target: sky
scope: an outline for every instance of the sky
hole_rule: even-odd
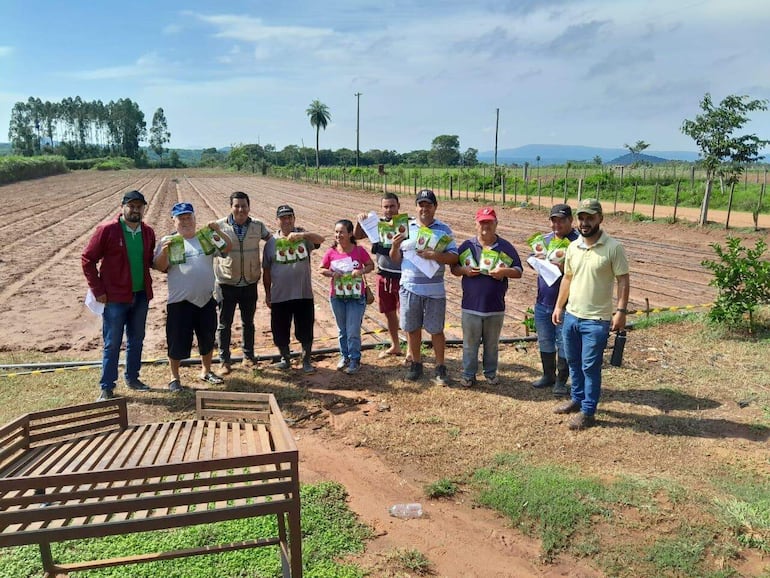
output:
[[[62,2],[51,0],[0,0],[0,141],[6,140],[12,106],[32,96],[52,101],[78,96],[85,100],[130,98],[139,104],[149,127],[156,108],[164,108],[173,148],[223,147],[244,143],[315,146],[315,132],[305,111],[315,98],[328,106],[332,120],[320,136],[320,148],[356,150],[357,104],[360,149],[429,150],[434,137],[444,134],[459,135],[461,149],[494,150],[498,108],[498,150],[533,144],[555,144],[618,147],[644,139],[653,151],[698,150],[693,141],[679,130],[684,119],[694,119],[706,91],[718,102],[730,93],[770,100],[770,2],[763,0],[313,0],[149,1]],[[745,130],[770,140],[770,112],[756,112]]]

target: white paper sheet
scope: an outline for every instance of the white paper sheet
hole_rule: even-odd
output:
[[[96,299],[92,291],[89,289],[86,294],[85,299],[85,304],[91,312],[99,316],[103,315],[104,308],[104,304],[96,300]]]
[[[379,230],[378,228],[379,218],[375,212],[370,211],[366,219],[359,220],[359,223],[366,234],[371,243],[375,243],[379,242]]]
[[[527,260],[527,263],[531,265],[534,270],[542,277],[548,286],[551,286],[560,278],[562,274],[558,267],[547,260],[543,259],[539,259],[531,255]]]
[[[429,278],[433,277],[439,269],[440,265],[437,261],[426,259],[418,255],[414,249],[403,250],[403,258],[408,260],[412,263],[424,274]]]
[[[345,257],[343,258],[331,261],[330,266],[331,271],[343,274],[350,273],[354,270],[354,265],[352,257]]]

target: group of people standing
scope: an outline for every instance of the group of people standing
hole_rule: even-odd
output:
[[[177,203],[170,211],[176,233],[163,237],[157,245],[154,230],[142,221],[147,202],[139,190],[124,194],[120,216],[99,226],[82,254],[82,267],[94,299],[103,304],[103,353],[100,400],[114,397],[121,343],[126,333],[125,385],[138,391],[150,389],[139,378],[145,324],[152,291],[151,267],[168,274],[166,333],[171,378],[169,391],[183,390],[179,372],[181,361],[189,357],[195,335],[201,358],[200,380],[218,385],[232,370],[231,340],[235,310],[240,309],[243,339],[243,367],[256,368],[254,319],[258,300],[258,283],[261,277],[273,338],[279,353],[278,369],[291,368],[291,326],[302,349],[302,371],[313,374],[312,349],[315,316],[310,255],[322,245],[325,236],[298,228],[293,208],[287,204],[277,207],[275,232],[250,215],[250,199],[244,191],[230,194],[230,214],[203,227],[218,238],[214,247],[202,239],[191,203]],[[352,375],[361,368],[361,327],[367,303],[367,274],[377,269],[375,286],[379,311],[385,316],[391,345],[380,353],[380,358],[402,355],[398,328],[406,333],[406,380],[417,381],[424,375],[421,351],[423,329],[430,335],[435,359],[433,382],[447,386],[445,322],[446,308],[445,269],[462,279],[462,321],[463,343],[461,386],[472,387],[477,383],[479,349],[483,346],[481,371],[488,385],[498,385],[498,350],[509,280],[523,277],[522,261],[511,243],[497,234],[498,218],[493,207],[483,207],[475,213],[476,235],[457,246],[451,227],[436,218],[438,199],[428,188],[415,195],[416,217],[408,221],[408,230],[396,233],[388,244],[373,241],[370,253],[358,242],[367,236],[360,224],[367,215],[359,215],[356,223],[344,218],[335,223],[333,244],[321,258],[320,273],[330,280],[329,300],[338,330],[340,356],[336,369]],[[534,317],[543,372],[533,387],[551,387],[555,395],[570,395],[570,400],[554,408],[555,413],[576,413],[569,423],[571,430],[592,426],[601,390],[602,354],[611,331],[625,328],[629,290],[628,263],[622,246],[601,229],[603,214],[599,200],[583,200],[577,208],[578,227],[574,228],[572,209],[567,204],[555,204],[550,213],[551,230],[541,239],[547,245],[556,240],[567,250],[552,264],[560,269],[557,281],[539,275]],[[381,198],[381,221],[390,221],[401,212],[398,195],[387,193]],[[212,370],[213,349],[218,342],[221,364],[219,375]],[[613,284],[617,282],[616,303],[613,307]],[[427,233],[435,242],[421,245]],[[532,257],[547,259],[545,251]]]

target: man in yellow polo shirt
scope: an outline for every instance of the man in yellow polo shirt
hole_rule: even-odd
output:
[[[601,391],[601,371],[604,351],[610,331],[625,329],[630,286],[628,262],[622,245],[601,229],[603,214],[600,202],[595,199],[583,199],[576,212],[581,236],[570,244],[566,252],[563,277],[552,319],[554,325],[563,322],[563,339],[572,382],[570,400],[557,406],[553,411],[558,414],[576,413],[567,426],[571,429],[578,430],[595,425],[595,414]],[[617,304],[613,307],[613,286],[617,284]]]

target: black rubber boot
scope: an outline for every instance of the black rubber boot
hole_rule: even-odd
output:
[[[548,353],[540,351],[540,354],[543,371],[543,375],[540,379],[532,383],[532,387],[539,388],[551,387],[554,385],[556,378],[556,352]]]
[[[570,389],[567,384],[567,380],[569,379],[569,367],[566,359],[559,357],[558,356],[556,370],[556,380],[553,389],[553,394],[556,396],[566,396],[570,394]]]
[[[303,372],[307,374],[314,373],[315,369],[311,363],[312,343],[303,344]]]

